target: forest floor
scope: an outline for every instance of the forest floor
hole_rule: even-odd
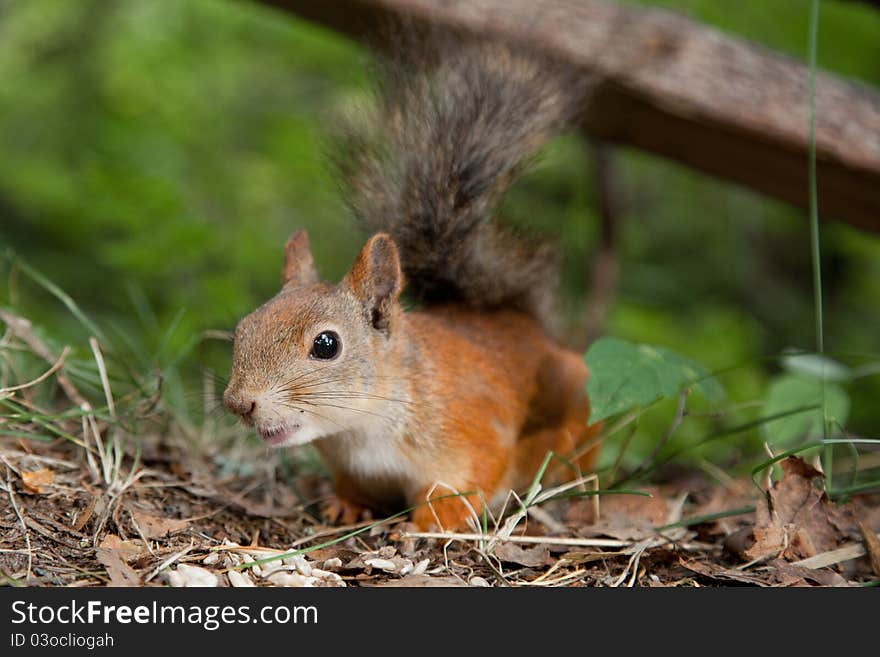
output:
[[[587,477],[549,489],[536,483],[520,497],[511,496],[498,519],[486,518],[473,531],[443,534],[419,532],[404,513],[343,526],[327,521],[321,511],[333,499],[329,480],[316,468],[290,467],[280,450],[270,450],[245,437],[239,426],[231,433],[210,412],[200,425],[174,414],[163,405],[158,382],[151,394],[142,383],[114,393],[98,341],[89,340],[96,367],[89,400],[76,385],[88,380],[64,363],[70,348],[53,350],[34,332],[29,321],[0,308],[0,317],[7,325],[0,392],[0,585],[49,586],[620,586],[659,587],[746,586],[865,586],[880,583],[880,493],[854,495],[844,504],[832,503],[823,492],[822,473],[797,456],[779,461],[777,476],[756,481],[733,478],[714,466],[700,469],[681,466],[652,474],[652,484],[595,496],[596,478]],[[28,356],[42,366],[36,378],[22,377],[15,356]],[[104,392],[100,408],[95,393]]]
[[[659,587],[744,586],[853,586],[870,584],[880,575],[880,495],[855,497],[843,505],[834,505],[822,495],[819,473],[798,457],[783,461],[784,476],[764,496],[750,480],[712,481],[702,473],[681,473],[663,484],[641,489],[642,494],[555,499],[531,505],[506,524],[437,538],[423,536],[403,517],[339,527],[320,521],[320,499],[330,493],[328,482],[318,474],[280,481],[271,467],[246,476],[222,476],[218,465],[185,442],[143,436],[136,477],[131,477],[132,454],[109,466],[111,484],[95,479],[103,466],[70,440],[36,441],[10,436],[0,440],[0,576],[8,584],[51,586],[255,586],[636,586]]]

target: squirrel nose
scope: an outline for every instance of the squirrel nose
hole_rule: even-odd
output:
[[[246,419],[252,415],[256,408],[256,401],[252,396],[239,393],[228,389],[224,395],[223,402],[225,407],[232,413]]]

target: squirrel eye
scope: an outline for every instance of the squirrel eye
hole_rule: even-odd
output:
[[[339,337],[335,332],[329,331],[324,331],[317,336],[314,340],[310,355],[315,358],[326,360],[332,359],[338,354],[341,343]]]

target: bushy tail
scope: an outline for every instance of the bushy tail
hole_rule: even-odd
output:
[[[583,84],[554,64],[497,42],[478,42],[434,34],[427,41],[400,48],[381,76],[379,106],[369,125],[350,134],[340,163],[350,205],[368,231],[387,231],[399,245],[409,290],[426,303],[459,302],[475,308],[516,308],[550,326],[558,275],[554,251],[548,246],[523,239],[492,219],[498,199],[542,146],[568,124],[584,95]]]

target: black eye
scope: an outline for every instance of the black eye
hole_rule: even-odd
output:
[[[334,358],[338,354],[341,344],[339,337],[335,332],[329,331],[324,331],[317,336],[314,340],[310,355],[315,358],[327,360]]]

